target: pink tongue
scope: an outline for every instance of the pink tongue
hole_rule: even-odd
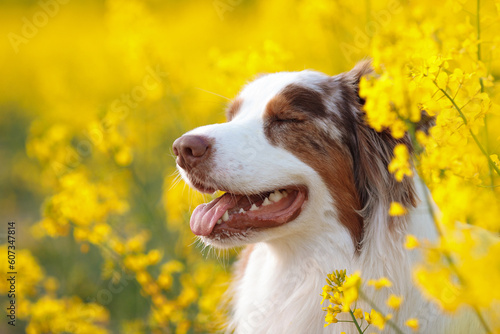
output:
[[[190,228],[195,235],[206,236],[210,235],[218,220],[221,219],[225,211],[233,207],[237,204],[239,197],[227,193],[210,202],[199,205],[192,213],[190,221]]]

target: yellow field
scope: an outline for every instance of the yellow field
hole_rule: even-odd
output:
[[[230,276],[230,265],[236,252],[220,253],[202,250],[189,229],[189,214],[197,203],[207,199],[175,181],[175,163],[171,147],[173,140],[193,127],[224,120],[224,107],[245,83],[259,73],[313,69],[332,75],[350,69],[358,60],[371,56],[378,78],[361,82],[361,95],[367,98],[367,121],[376,129],[390,128],[396,138],[409,130],[422,153],[414,162],[441,211],[436,223],[443,237],[437,245],[409,238],[409,247],[424,251],[427,261],[415,269],[415,277],[427,295],[451,313],[464,303],[476,308],[478,315],[500,297],[500,243],[474,230],[457,229],[455,221],[471,224],[496,234],[500,231],[500,91],[500,1],[448,1],[438,6],[435,1],[368,0],[363,2],[331,1],[194,0],[184,1],[137,0],[81,1],[58,0],[24,1],[7,0],[0,5],[1,48],[0,113],[0,198],[2,273],[7,273],[8,221],[15,221],[16,270],[19,274],[16,287],[16,327],[9,325],[5,316],[0,323],[1,333],[203,333],[215,331],[224,320],[223,309],[217,308]],[[414,129],[423,109],[438,121],[428,137]],[[391,167],[397,178],[410,173],[406,151],[399,149]],[[2,278],[0,285],[3,307],[8,305],[9,282]],[[500,323],[486,325],[491,333],[500,333]],[[452,297],[441,292],[452,287]]]

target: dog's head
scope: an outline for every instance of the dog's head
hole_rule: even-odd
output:
[[[228,247],[274,239],[293,234],[322,233],[320,223],[327,221],[330,227],[347,230],[351,236],[354,246],[358,246],[362,238],[365,218],[381,199],[396,200],[406,205],[413,203],[413,194],[408,184],[398,187],[386,169],[397,142],[387,132],[377,133],[364,123],[361,107],[364,101],[358,95],[359,78],[371,71],[369,62],[362,62],[349,72],[332,77],[313,71],[287,72],[265,75],[248,84],[232,102],[227,111],[227,123],[204,126],[190,131],[175,141],[173,147],[180,173],[192,187],[202,192],[211,193],[220,190],[227,193],[209,203],[198,206],[192,214],[190,225],[193,232],[201,237],[205,243],[221,247]]]

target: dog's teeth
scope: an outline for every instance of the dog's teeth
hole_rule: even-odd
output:
[[[288,194],[287,190],[283,190],[281,193],[283,197],[289,196],[288,195]]]
[[[237,212],[239,213],[242,214],[240,213],[245,213],[246,212],[243,208],[239,208],[241,209]]]
[[[219,219],[216,224],[218,225],[222,224],[222,220],[220,219]]]
[[[227,221],[229,220],[229,215],[227,210],[222,217],[222,220],[226,222]]]
[[[262,205],[265,206],[272,204],[272,202],[266,197]]]
[[[253,211],[258,210],[258,207],[254,204],[253,203],[250,209],[250,211]]]
[[[269,198],[271,202],[277,202],[283,198],[283,195],[278,191],[280,190],[275,190],[274,192],[270,194]]]

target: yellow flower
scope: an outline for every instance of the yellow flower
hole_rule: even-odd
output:
[[[403,300],[403,298],[402,296],[398,296],[391,294],[388,299],[387,301],[387,305],[393,309],[396,310],[398,310]]]
[[[171,273],[176,273],[180,272],[184,270],[184,265],[179,261],[175,260],[171,260],[163,265],[162,268],[162,272]]]
[[[114,157],[117,164],[121,166],[126,166],[130,165],[133,160],[133,157],[132,152],[130,148],[126,146],[123,146],[116,152]]]
[[[145,271],[140,271],[136,273],[136,278],[139,283],[144,286],[145,285],[151,281],[151,277],[149,273]]]
[[[332,295],[330,295],[329,300],[332,304],[341,305],[342,303],[342,299],[339,292],[336,292]]]
[[[492,154],[491,156],[490,154],[490,158],[497,167],[500,167],[500,161],[497,154]]]
[[[167,274],[163,274],[163,273],[159,275],[157,281],[158,284],[161,288],[167,290],[168,288],[169,290],[172,285],[173,280],[171,276]]]
[[[353,313],[355,317],[355,318],[360,319],[364,318],[363,317],[363,312],[362,310],[358,308],[359,309],[355,309],[353,312]]]
[[[406,214],[407,212],[406,208],[399,203],[397,202],[392,202],[390,206],[389,213],[390,216],[401,216]]]
[[[324,291],[321,293],[322,299],[320,303],[321,304],[323,304],[325,300],[330,298],[330,295],[328,294],[329,293]]]
[[[60,333],[67,332],[69,328],[74,328],[81,332],[101,334],[109,333],[104,327],[109,317],[108,311],[99,304],[91,303],[83,303],[78,297],[56,299],[48,296],[43,296],[30,306],[32,310],[27,331],[29,333],[37,333],[49,331],[55,333]]]
[[[425,268],[424,266],[418,266],[414,272],[414,276],[417,283],[423,288],[426,295],[435,297],[442,308],[449,311],[455,311],[464,300],[464,290],[463,286],[456,282],[456,280],[451,270],[447,267],[439,265],[435,265],[432,269]]]
[[[418,319],[414,318],[409,318],[405,323],[405,325],[412,329],[414,331],[418,331],[419,327],[419,324]]]
[[[338,321],[338,319],[336,317],[337,313],[328,313],[325,317],[325,323],[324,328],[333,323],[337,323]]]
[[[59,282],[56,278],[52,277],[47,277],[44,282],[44,287],[47,292],[54,293],[58,290],[59,286]]]
[[[385,287],[391,287],[392,285],[391,281],[390,281],[385,277],[383,277],[377,280],[369,280],[367,285],[374,286],[376,290],[378,290]]]
[[[385,317],[380,313],[372,309],[370,313],[365,312],[365,319],[367,323],[379,328],[381,330],[383,330],[385,326],[386,321],[390,319],[393,316],[389,314]]]
[[[414,236],[409,234],[409,235],[406,236],[405,247],[405,248],[410,250],[415,248],[419,246],[419,242],[417,238]]]
[[[397,181],[401,182],[405,175],[411,177],[413,174],[409,161],[409,157],[410,158],[407,146],[403,144],[397,144],[394,149],[394,156],[388,167],[389,172],[391,172],[395,177]]]
[[[157,264],[161,259],[162,255],[160,251],[156,249],[153,249],[147,254],[148,260],[151,265]]]
[[[361,279],[359,270],[353,274],[349,276],[347,276],[345,282],[343,283],[342,290],[343,293],[342,298],[342,311],[346,312],[349,311],[351,303],[355,302],[358,298],[358,290],[361,284]]]

